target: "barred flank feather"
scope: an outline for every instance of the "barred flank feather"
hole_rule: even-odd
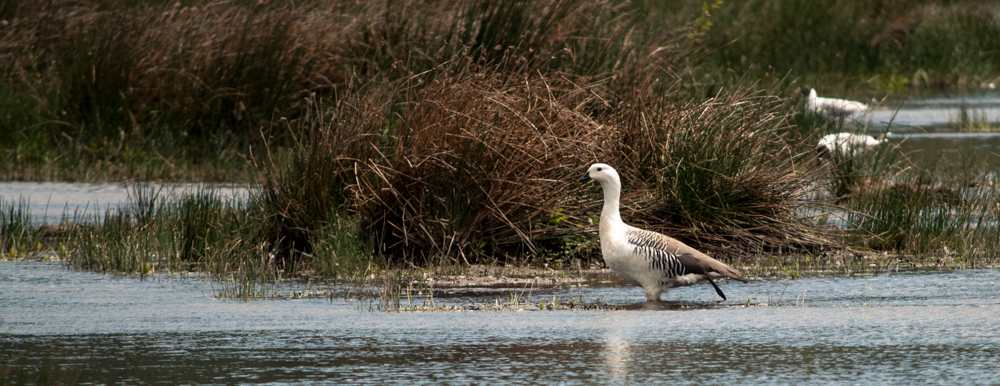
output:
[[[670,237],[651,231],[630,227],[627,233],[629,244],[634,246],[633,253],[643,257],[650,263],[648,268],[663,271],[665,278],[673,278],[691,273],[707,275],[714,272],[726,277],[748,283],[737,270],[702,253]],[[720,290],[720,296],[725,297]]]
[[[676,250],[670,251],[662,235],[652,232],[643,230],[636,228],[631,228],[627,233],[629,245],[630,244],[635,246],[633,253],[643,257],[649,264],[649,269],[663,271],[666,278],[671,278],[684,275],[690,273],[681,262]]]

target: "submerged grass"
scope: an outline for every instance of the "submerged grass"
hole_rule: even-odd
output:
[[[49,357],[43,358],[40,362],[33,358],[28,358],[23,352],[5,358],[5,362],[0,365],[0,385],[6,386],[13,385],[24,385],[28,384],[39,385],[56,384],[61,385],[78,384],[80,376],[76,366],[69,366]]]
[[[1000,132],[1000,123],[994,122],[990,122],[988,115],[985,111],[978,111],[974,108],[970,108],[965,102],[959,106],[959,114],[956,121],[951,123],[947,126],[954,131],[959,132]]]

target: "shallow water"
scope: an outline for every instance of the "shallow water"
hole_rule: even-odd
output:
[[[960,95],[941,95],[883,102],[865,119],[870,119],[873,127],[883,131],[890,131],[889,142],[900,144],[900,150],[916,162],[965,161],[972,159],[983,160],[995,164],[1000,163],[1000,132],[995,131],[1000,125],[1000,93],[994,91]],[[978,124],[990,125],[994,128],[992,132],[956,132],[956,124],[962,122],[963,110],[968,120]]]
[[[891,100],[880,103],[871,116],[873,122],[880,125],[887,125],[892,124],[894,130],[905,130],[909,128],[918,131],[922,131],[956,123],[961,121],[963,109],[969,119],[978,122],[991,123],[995,124],[1000,123],[1000,92],[991,91],[966,94],[949,95],[950,94],[911,98],[903,100]]]
[[[664,299],[692,306],[682,311],[563,311],[404,313],[368,312],[364,303],[325,299],[236,301],[215,299],[213,285],[197,276],[157,276],[140,281],[138,277],[75,272],[56,263],[0,262],[0,363],[12,363],[12,373],[37,381],[39,368],[53,376],[79,382],[143,384],[160,383],[404,383],[589,384],[593,383],[772,384],[805,383],[872,384],[949,383],[997,384],[1000,376],[1000,271],[984,270],[896,272],[877,276],[811,278],[794,280],[763,279],[746,284],[731,282],[720,284],[731,301],[713,305],[714,292],[708,284],[671,290]],[[439,305],[490,302],[514,292],[539,299],[578,300],[641,307],[642,289],[595,283],[591,286],[503,290],[475,289],[436,297]],[[770,302],[770,307],[738,307],[750,298],[752,302]]]

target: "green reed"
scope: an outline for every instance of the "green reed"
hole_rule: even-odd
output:
[[[216,190],[206,189],[171,200],[161,196],[161,191],[150,186],[138,185],[133,188],[128,202],[120,208],[108,211],[102,216],[89,219],[94,225],[80,226],[68,243],[70,254],[67,258],[72,266],[102,272],[148,274],[171,272],[204,271],[221,281],[220,296],[241,298],[269,296],[274,292],[268,288],[281,277],[276,273],[279,266],[268,243],[262,241],[262,231],[253,201],[246,203],[235,202],[221,198]]]
[[[996,163],[987,161],[974,166],[964,162],[939,162],[935,166],[898,164],[877,166],[877,162],[867,166],[869,171],[879,168],[893,172],[870,173],[869,177],[855,183],[842,203],[846,211],[846,226],[851,240],[863,247],[909,255],[918,260],[935,260],[984,264],[991,265],[997,250],[997,238],[1000,234],[997,220],[998,199],[997,188],[989,177]],[[890,147],[882,150],[894,151]]]
[[[11,259],[22,257],[27,253],[39,251],[41,235],[30,214],[28,201],[22,198],[16,201],[9,201],[4,197],[0,197],[0,259]]]

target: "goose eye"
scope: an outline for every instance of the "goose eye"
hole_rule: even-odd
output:
[[[598,171],[599,171],[603,170],[600,168],[595,169]]]

